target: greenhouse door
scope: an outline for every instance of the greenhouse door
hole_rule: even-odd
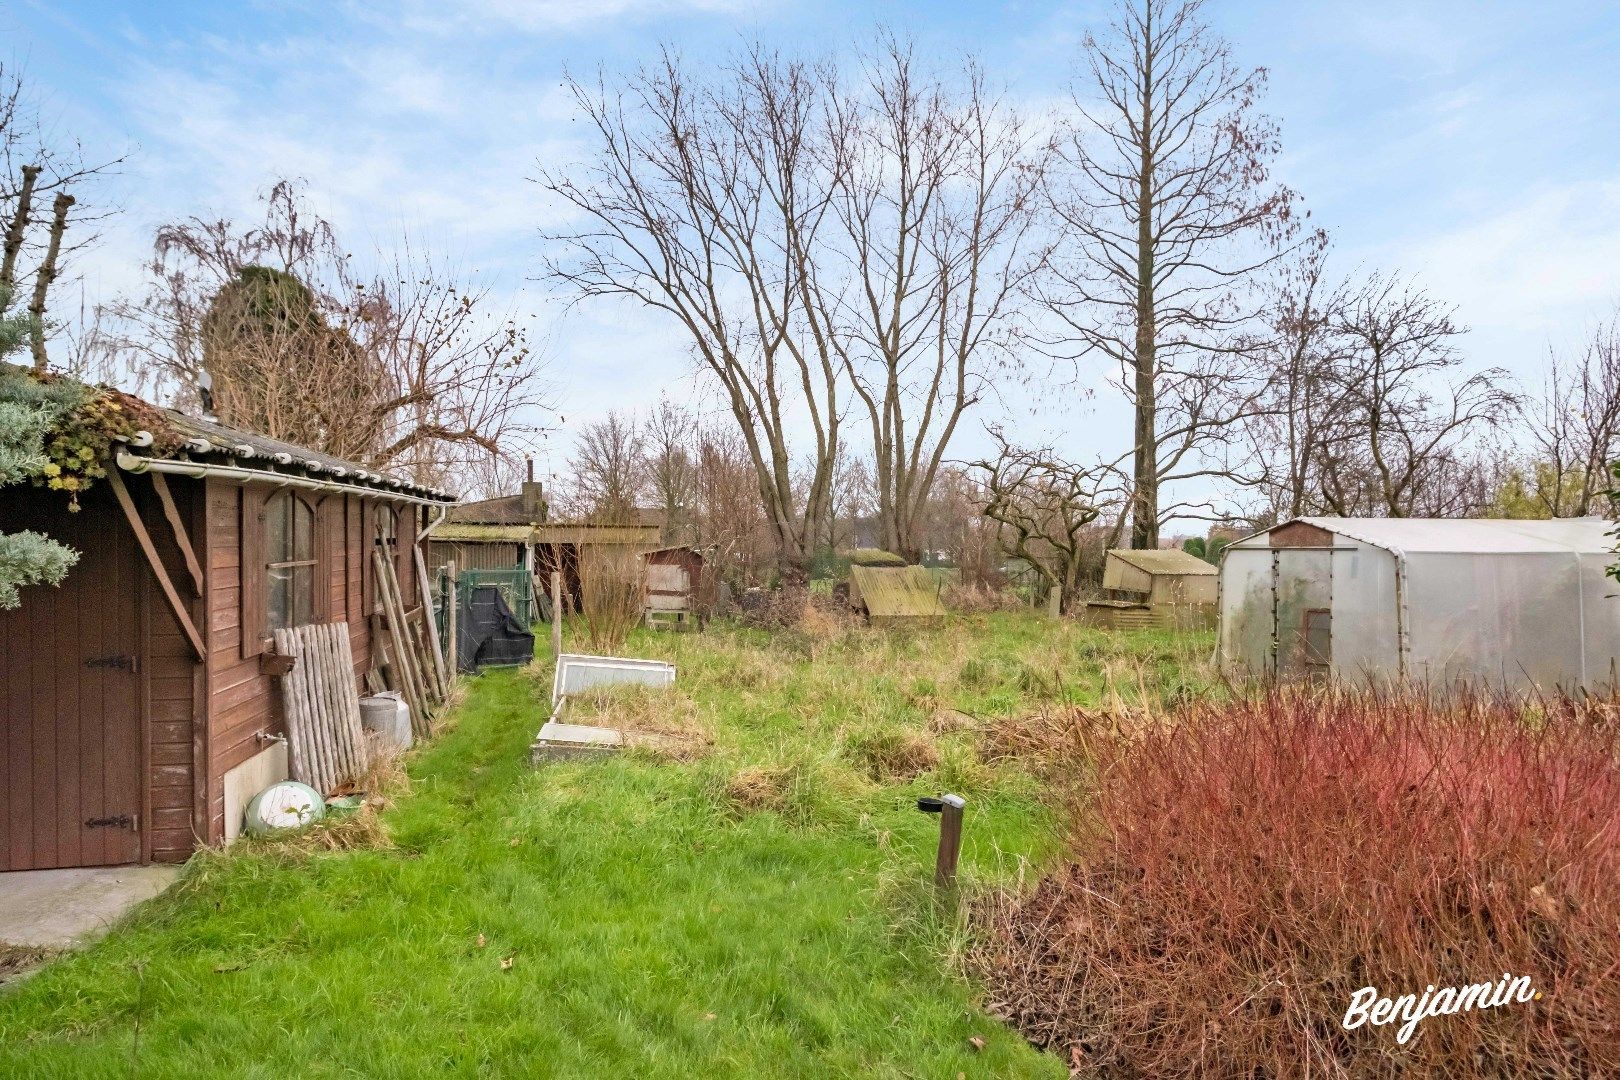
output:
[[[1273,673],[1281,678],[1328,675],[1331,662],[1332,552],[1327,549],[1282,549],[1274,552],[1274,638]]]

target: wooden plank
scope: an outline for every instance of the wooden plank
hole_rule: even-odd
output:
[[[441,701],[450,693],[450,683],[447,671],[448,666],[440,642],[436,620],[431,602],[426,563],[420,545],[413,545],[413,553],[423,598],[424,620],[438,685],[438,696]]]
[[[552,616],[551,636],[553,661],[562,654],[562,626],[563,612],[561,600],[561,576],[559,571],[553,569],[551,577]]]
[[[447,660],[449,676],[452,682],[459,672],[459,593],[457,563],[452,560],[447,567]]]
[[[256,657],[263,651],[265,630],[267,626],[267,565],[265,554],[267,523],[267,492],[249,485],[233,489],[240,504],[240,529],[235,544],[239,547],[240,623],[241,631],[238,644],[242,658]]]
[[[410,662],[408,639],[406,635],[404,615],[397,602],[397,592],[389,586],[398,586],[390,561],[380,547],[373,551],[375,572],[376,594],[381,603],[392,642],[392,666],[401,689],[405,694],[413,714],[413,728],[418,726],[417,716],[421,717],[420,723],[425,731],[427,721],[426,703]]]
[[[107,480],[134,533],[147,561],[180,625],[185,632],[199,660],[205,658],[206,652],[201,635],[179,595],[156,551],[151,538],[122,480],[117,468],[107,469]]]
[[[360,776],[368,766],[357,692],[354,685],[346,623],[335,622],[274,631],[277,652],[297,658],[292,670],[280,677],[287,710],[287,724],[293,776],[327,795]]]
[[[161,505],[175,537],[176,545],[180,550],[193,583],[195,594],[201,596],[204,591],[204,579],[202,570],[190,540],[189,534],[179,513],[164,475],[153,471],[150,475]]]

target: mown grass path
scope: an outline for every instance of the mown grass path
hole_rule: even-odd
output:
[[[861,632],[781,639],[735,631],[633,640],[631,652],[674,657],[682,683],[668,701],[605,700],[602,711],[646,712],[663,727],[705,732],[713,745],[690,761],[633,752],[606,761],[529,769],[527,755],[546,686],[530,672],[490,672],[473,681],[454,728],[410,761],[415,790],[388,814],[394,848],[308,855],[266,844],[198,858],[180,885],[99,943],[0,993],[0,1077],[398,1077],[440,1074],[523,1076],[1062,1076],[1064,1069],[985,1016],[944,957],[951,922],[929,915],[928,876],[935,824],[911,808],[916,795],[952,786],[972,797],[963,869],[970,882],[1002,878],[1051,849],[1051,824],[1028,779],[1010,767],[979,764],[968,732],[934,732],[937,751],[918,776],[887,776],[853,750],[925,731],[941,709],[1008,709],[1034,696],[1085,697],[1093,683],[1043,682],[1047,661],[1070,672],[1098,668],[1089,631],[1063,631],[1060,644],[1026,620],[992,617],[968,627],[905,638]],[[767,803],[739,805],[732,790],[739,774],[769,777]]]

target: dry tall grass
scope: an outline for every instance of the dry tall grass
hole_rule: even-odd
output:
[[[1481,697],[1437,701],[1293,687],[1230,702],[1198,704],[1121,736],[1101,713],[1071,713],[1056,742],[1085,752],[1096,772],[1096,789],[1074,831],[1071,862],[1026,897],[1001,897],[983,908],[985,937],[970,958],[996,1010],[1038,1044],[1059,1049],[1087,1076],[1591,1076],[1620,1074],[1620,781],[1620,729],[1597,709],[1563,702],[1535,708]],[[1504,972],[1531,977],[1540,1001],[1429,1017],[1403,1045],[1393,1025],[1340,1026],[1355,993],[1368,985],[1389,997],[1501,979]]]
[[[616,652],[643,617],[642,562],[638,551],[630,547],[602,545],[591,549],[580,565],[582,615],[585,625],[587,644],[591,651],[604,654]]]

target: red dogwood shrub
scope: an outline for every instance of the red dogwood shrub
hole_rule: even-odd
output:
[[[1071,860],[1028,895],[991,900],[972,961],[989,989],[991,1007],[1036,1043],[1062,1051],[1080,1073],[1111,1076],[1620,1075],[1620,729],[1604,706],[1566,702],[1524,704],[1476,696],[1443,700],[1300,687],[1279,688],[1232,702],[1199,704],[1127,737],[1092,739],[1096,788],[1076,813]],[[1468,988],[1482,1002],[1507,976],[1530,1001],[1461,1009],[1447,987]],[[1368,1009],[1375,996],[1396,999],[1391,1010]]]

